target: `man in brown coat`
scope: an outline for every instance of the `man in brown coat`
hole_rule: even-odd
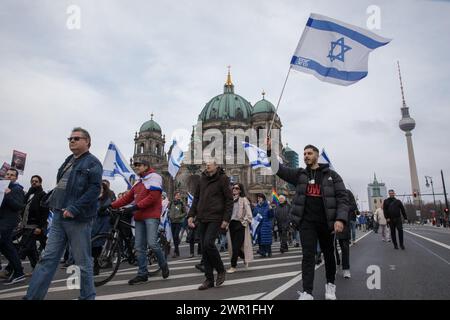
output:
[[[233,197],[230,187],[230,181],[223,169],[219,167],[215,161],[206,162],[206,169],[202,174],[194,195],[193,203],[188,215],[188,225],[192,228],[196,227],[193,222],[195,216],[199,224],[199,231],[205,270],[205,275],[206,279],[198,289],[203,290],[214,287],[214,277],[213,272],[215,268],[218,274],[215,285],[220,286],[225,280],[225,269],[218,250],[215,243],[221,229],[227,229],[231,217],[233,206]]]

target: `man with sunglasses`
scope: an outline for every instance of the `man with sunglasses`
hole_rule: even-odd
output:
[[[66,247],[66,243],[69,243],[76,266],[79,268],[81,277],[80,282],[80,300],[94,300],[96,295],[93,278],[93,261],[91,251],[91,232],[93,221],[97,213],[98,199],[100,193],[103,169],[99,160],[88,151],[91,145],[91,137],[85,129],[78,127],[73,129],[71,135],[68,139],[70,149],[72,153],[64,162],[57,172],[57,184],[48,199],[46,204],[54,214],[52,223],[46,247],[40,260],[33,273],[25,299],[36,300],[41,300],[45,298],[50,284]]]
[[[111,206],[115,209],[126,206],[124,214],[133,214],[135,222],[135,247],[137,252],[138,270],[138,274],[128,282],[131,285],[141,284],[148,281],[148,268],[147,245],[154,251],[157,257],[158,263],[162,271],[162,276],[165,280],[169,275],[169,271],[168,264],[161,248],[157,241],[162,208],[162,177],[151,168],[149,162],[145,160],[134,161],[135,172],[140,176],[139,181],[121,198],[113,202]],[[132,204],[131,207],[126,205]]]

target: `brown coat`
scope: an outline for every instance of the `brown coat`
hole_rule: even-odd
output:
[[[201,176],[195,191],[192,206],[188,214],[188,217],[196,217],[197,220],[201,222],[220,222],[225,221],[229,222],[233,208],[233,199],[230,187],[230,181],[222,168],[218,168],[217,172],[212,176],[208,176],[205,170]]]

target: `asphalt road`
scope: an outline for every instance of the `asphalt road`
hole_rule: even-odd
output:
[[[356,245],[352,246],[350,251],[351,279],[343,279],[339,270],[336,278],[337,298],[342,300],[405,299],[450,299],[450,230],[428,226],[410,227],[405,225],[405,242],[406,250],[394,250],[392,243],[381,242],[381,235],[373,232],[358,232],[358,239]],[[290,247],[288,253],[280,254],[278,242],[273,244],[273,256],[269,258],[261,258],[255,254],[255,260],[248,269],[244,268],[242,261],[238,261],[238,271],[233,274],[228,274],[225,283],[220,287],[202,291],[196,290],[204,279],[204,275],[193,266],[200,261],[200,257],[188,258],[188,245],[182,244],[180,257],[175,259],[169,258],[170,274],[169,279],[162,279],[161,275],[152,276],[147,283],[133,286],[128,285],[128,280],[136,275],[137,267],[122,263],[118,274],[107,285],[97,288],[97,299],[106,300],[128,299],[161,300],[197,300],[211,299],[270,300],[274,299],[295,300],[298,296],[297,291],[301,289],[301,248]],[[58,269],[46,299],[70,300],[78,298],[78,290],[68,289],[66,284],[68,276],[65,269]],[[0,300],[9,299],[21,299],[27,288],[27,281],[11,286],[0,285]],[[313,293],[316,300],[324,298],[325,274],[324,265],[317,266]],[[226,268],[229,268],[230,259],[227,252],[221,254]],[[29,270],[29,263],[24,263],[25,270]]]

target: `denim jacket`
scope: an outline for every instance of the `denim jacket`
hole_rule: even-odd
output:
[[[91,221],[97,215],[98,205],[98,198],[100,194],[103,170],[101,163],[95,156],[88,152],[86,152],[74,163],[67,184],[64,202],[64,208],[74,215],[74,220],[81,222]],[[57,180],[58,181],[63,177],[63,170],[67,163],[72,159],[73,155],[70,155],[64,162],[58,171]]]

